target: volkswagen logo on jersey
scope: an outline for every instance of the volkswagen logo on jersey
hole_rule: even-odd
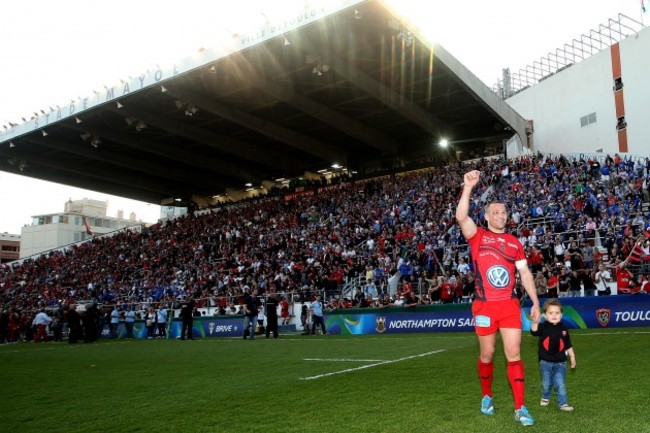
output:
[[[500,265],[496,265],[489,268],[486,274],[488,280],[491,285],[496,288],[505,288],[509,286],[510,282],[510,275],[508,271],[505,267]]]

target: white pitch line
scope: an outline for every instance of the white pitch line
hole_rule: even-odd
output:
[[[576,336],[599,336],[622,335],[626,335],[633,334],[631,335],[644,334],[650,334],[650,331],[631,331],[633,332],[625,331],[622,331],[618,332],[603,332],[581,333],[575,333]]]
[[[321,378],[360,370],[373,367],[407,360],[439,353],[445,351],[445,349],[440,349],[442,350],[438,350],[410,356],[392,360],[382,361],[374,364],[370,364],[362,366],[319,375],[315,376],[300,378],[300,380],[312,380]]]
[[[381,362],[385,360],[377,359],[338,359],[316,358],[306,358],[308,359],[304,359],[304,361],[312,361],[333,362]]]

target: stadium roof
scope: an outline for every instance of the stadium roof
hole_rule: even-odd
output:
[[[360,172],[397,167],[414,157],[431,156],[440,138],[447,138],[467,155],[480,156],[488,143],[500,143],[516,133],[525,141],[525,121],[443,48],[425,39],[420,31],[378,0],[364,1],[341,0],[324,6],[307,7],[281,23],[268,23],[254,34],[233,36],[232,46],[206,49],[167,68],[157,68],[67,105],[38,113],[24,123],[0,132],[0,170],[158,204],[177,197],[187,200],[217,195],[229,189],[243,189],[245,184],[260,185],[262,181],[299,176],[306,171],[316,172],[338,164]]]

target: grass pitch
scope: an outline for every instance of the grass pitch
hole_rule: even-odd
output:
[[[103,341],[91,345],[59,343],[7,345],[0,347],[0,431],[5,432],[283,432],[516,432],[525,428],[514,421],[512,403],[501,346],[496,357],[494,387],[496,415],[489,417],[479,413],[481,395],[476,372],[478,342],[473,333],[441,333],[368,336],[282,336],[278,340],[259,338],[255,341],[221,338],[191,341],[165,340]],[[547,432],[650,432],[646,405],[650,389],[647,361],[650,357],[650,329],[571,330],[578,364],[576,371],[566,375],[570,403],[577,408],[573,413],[560,412],[554,399],[549,407],[539,407],[540,382],[536,359],[536,339],[524,333],[522,352],[526,368],[526,403],[538,423],[529,429]]]

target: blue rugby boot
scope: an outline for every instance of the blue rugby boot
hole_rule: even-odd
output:
[[[534,425],[535,421],[528,411],[526,407],[527,406],[521,406],[521,408],[517,410],[515,410],[515,420],[520,422],[523,426],[530,426]]]
[[[481,411],[483,414],[490,415],[494,415],[494,409],[492,399],[493,398],[486,395],[482,398],[481,405]]]

